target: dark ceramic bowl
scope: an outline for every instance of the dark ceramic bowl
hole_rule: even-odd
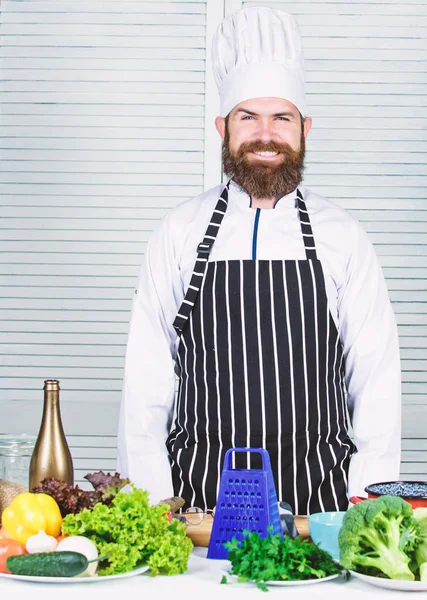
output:
[[[368,498],[375,499],[385,495],[392,495],[401,497],[410,504],[413,508],[422,507],[427,507],[427,481],[394,481],[392,482],[381,482],[371,484],[365,487],[365,491],[368,495]],[[354,496],[349,499],[354,504],[366,499],[359,496]]]

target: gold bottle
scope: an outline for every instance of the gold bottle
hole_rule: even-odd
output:
[[[44,478],[52,477],[72,485],[74,478],[73,462],[62,424],[59,400],[59,380],[45,380],[44,385],[44,403],[43,414],[40,428],[30,463],[29,476],[29,491],[39,485]]]

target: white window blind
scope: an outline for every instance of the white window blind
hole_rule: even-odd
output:
[[[292,2],[246,1],[227,0],[234,11],[241,6],[271,6],[295,14],[299,21],[305,52],[308,114],[313,117],[313,126],[307,142],[307,166],[304,184],[349,210],[363,225],[373,242],[382,265],[399,327],[402,364],[403,394],[403,449],[401,475],[409,479],[427,479],[427,315],[427,201],[426,176],[427,144],[425,131],[427,126],[427,2],[420,0],[352,0],[300,0]]]
[[[220,177],[218,138],[213,126],[218,104],[210,66],[210,39],[222,15],[242,6],[241,0],[122,0],[1,0],[0,157],[1,236],[0,245],[0,386],[1,430],[5,432],[36,432],[41,416],[43,379],[60,378],[64,425],[71,445],[78,483],[88,471],[115,468],[115,438],[131,298],[140,263],[152,229],[169,208],[217,183]],[[420,1],[329,1],[268,2],[260,0],[243,4],[276,6],[298,15],[306,55],[308,106],[315,123],[309,135],[305,184],[350,210],[365,226],[379,253],[398,320],[402,355],[404,404],[404,452],[401,475],[415,479],[427,476],[426,402],[427,328],[427,202],[425,198],[427,54],[427,5]]]
[[[90,470],[115,470],[115,439],[132,293],[148,239],[155,224],[171,207],[204,190],[205,84],[207,0],[131,1],[103,0],[3,0],[1,5],[2,51],[0,174],[1,211],[0,274],[1,431],[36,433],[41,420],[44,378],[60,379],[63,422],[73,455],[78,483]]]

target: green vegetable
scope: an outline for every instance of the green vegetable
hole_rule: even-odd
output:
[[[417,547],[421,542],[421,528],[414,516],[411,505],[398,496],[385,495],[375,499],[364,500],[347,510],[338,537],[340,553],[340,562],[345,568],[369,575],[385,576],[391,579],[406,580],[414,580],[415,576],[412,567],[414,553]]]
[[[427,507],[419,507],[414,509],[413,510],[413,515],[417,520],[420,526],[421,530],[421,543],[417,547],[415,551],[415,558],[419,571],[419,576],[421,581],[427,581]]]
[[[264,582],[281,580],[285,581],[304,580],[321,578],[342,572],[342,567],[334,561],[328,553],[309,540],[298,537],[293,539],[288,536],[282,537],[277,534],[262,538],[257,532],[250,532],[245,530],[243,539],[240,543],[235,537],[224,545],[228,552],[228,558],[232,565],[231,574],[238,575],[238,582],[251,581],[256,582],[258,588],[264,591],[268,589]]]
[[[186,534],[185,525],[177,520],[169,521],[167,514],[170,507],[166,504],[150,505],[148,492],[131,486],[131,492],[120,491],[113,499],[109,506],[98,502],[91,510],[87,508],[76,514],[68,514],[64,519],[62,525],[62,533],[70,535],[82,535],[92,540],[97,547],[100,555],[108,555],[108,559],[99,564],[98,573],[102,575],[125,573],[142,564],[148,564],[152,576],[162,573],[170,575],[186,572],[188,566],[188,562],[193,546],[191,539]]]
[[[88,566],[88,561],[86,557],[80,553],[69,551],[53,552],[27,554],[8,557],[6,561],[6,568],[13,574],[29,576],[58,577],[73,577],[85,571]]]

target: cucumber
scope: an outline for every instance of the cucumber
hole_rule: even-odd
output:
[[[73,577],[82,573],[88,568],[88,560],[83,554],[72,551],[60,551],[62,552],[38,553],[7,557],[6,567],[12,574],[28,576],[59,577]]]

